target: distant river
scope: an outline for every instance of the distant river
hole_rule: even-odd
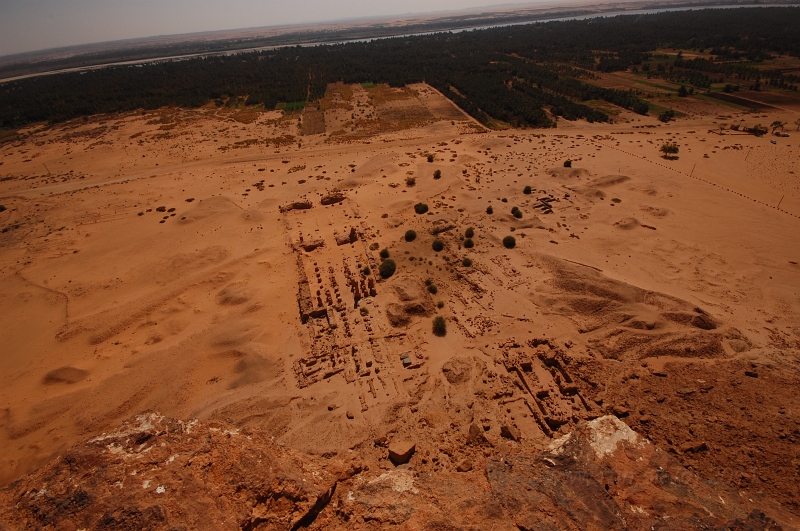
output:
[[[624,10],[573,16],[542,19],[531,19],[522,21],[483,25],[449,30],[444,29],[413,33],[397,34],[356,39],[323,41],[316,41],[305,43],[286,44],[212,52],[205,52],[190,54],[166,56],[137,60],[114,62],[35,73],[3,79],[0,82],[6,82],[40,76],[71,72],[79,72],[103,68],[111,66],[134,66],[174,60],[182,60],[199,57],[224,56],[252,52],[270,50],[293,46],[316,46],[342,44],[358,42],[369,42],[383,39],[430,35],[438,33],[456,33],[486,29],[556,21],[577,20],[582,20],[594,18],[604,18],[622,15],[653,14],[665,12],[698,10],[705,9],[720,9],[766,7],[798,7],[800,4],[759,4],[757,5],[730,5],[660,8],[624,11]]]

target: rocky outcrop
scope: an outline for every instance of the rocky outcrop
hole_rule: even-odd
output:
[[[323,205],[330,205],[338,203],[343,201],[347,197],[343,193],[337,192],[333,192],[326,195],[321,198],[320,203]]]
[[[229,529],[234,530],[360,529],[525,530],[687,530],[691,529],[769,531],[797,529],[798,519],[767,499],[731,490],[703,480],[613,416],[600,417],[553,441],[549,448],[537,455],[484,447],[481,452],[463,456],[454,472],[418,472],[414,467],[423,457],[414,452],[414,443],[400,440],[389,445],[379,466],[361,465],[360,456],[348,462],[311,457],[279,446],[266,434],[239,431],[228,423],[183,422],[153,414],[137,416],[117,430],[83,442],[41,470],[0,491],[0,530],[54,529],[125,530]],[[479,427],[473,424],[474,439],[484,438]],[[377,447],[386,448],[384,437]]]
[[[312,208],[314,206],[310,200],[298,200],[279,207],[279,211],[283,214],[292,210],[303,210]]]
[[[231,425],[219,423],[182,422],[155,414],[145,414],[130,420],[116,430],[79,444],[38,472],[16,482],[0,493],[0,529],[84,529],[88,530],[253,529],[294,529],[310,523],[335,492],[338,481],[354,471],[338,462],[321,462],[277,446],[266,434],[240,432]]]
[[[390,283],[390,288],[396,298],[397,302],[391,302],[386,305],[386,314],[389,321],[394,327],[404,327],[410,323],[413,316],[425,317],[434,314],[434,305],[429,293],[419,279],[406,275],[393,278]]]
[[[729,529],[776,530],[782,528],[758,506],[736,492],[724,490],[721,485],[703,481],[694,474],[684,468],[669,454],[657,448],[614,416],[606,416],[583,424],[582,428],[554,441],[548,450],[538,455],[502,455],[491,458],[486,465],[486,472],[492,491],[513,516],[514,524],[520,529],[552,530],[561,529],[590,530],[656,529],[668,530],[703,529]]]

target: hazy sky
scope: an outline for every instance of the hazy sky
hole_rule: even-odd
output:
[[[203,31],[325,21],[351,18],[465,9],[491,5],[518,3],[513,0],[232,0],[0,0],[0,56],[23,52],[71,45],[149,36],[176,34]]]

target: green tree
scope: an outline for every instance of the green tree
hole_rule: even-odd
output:
[[[396,266],[395,262],[391,259],[386,259],[380,264],[379,268],[379,272],[382,278],[386,279],[391,277],[396,271]]]
[[[660,147],[660,151],[664,154],[664,158],[674,158],[679,151],[679,146],[675,143],[665,143]]]
[[[446,319],[442,316],[438,316],[433,319],[432,328],[433,334],[439,337],[444,337],[447,332]]]

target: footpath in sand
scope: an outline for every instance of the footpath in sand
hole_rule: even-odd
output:
[[[558,129],[486,131],[425,84],[403,89],[338,85],[315,107],[292,113],[205,108],[95,117],[26,131],[22,139],[0,146],[0,443],[0,483],[6,485],[46,464],[78,442],[112,430],[134,415],[149,412],[254,431],[285,448],[320,460],[360,458],[365,481],[393,469],[388,446],[406,440],[415,445],[409,462],[415,473],[457,475],[479,489],[488,489],[486,470],[499,468],[498,454],[535,454],[594,419],[613,414],[699,477],[751,498],[775,500],[796,517],[800,512],[800,191],[800,132],[783,139],[719,131],[712,115],[665,123],[623,112],[614,124],[559,123]],[[680,144],[678,159],[665,161],[658,149],[665,141]],[[397,271],[384,280],[378,270],[387,252]],[[760,123],[798,118],[785,114],[743,118]],[[433,317],[446,318],[447,336],[432,334]],[[515,237],[515,248],[503,247],[506,236]]]

